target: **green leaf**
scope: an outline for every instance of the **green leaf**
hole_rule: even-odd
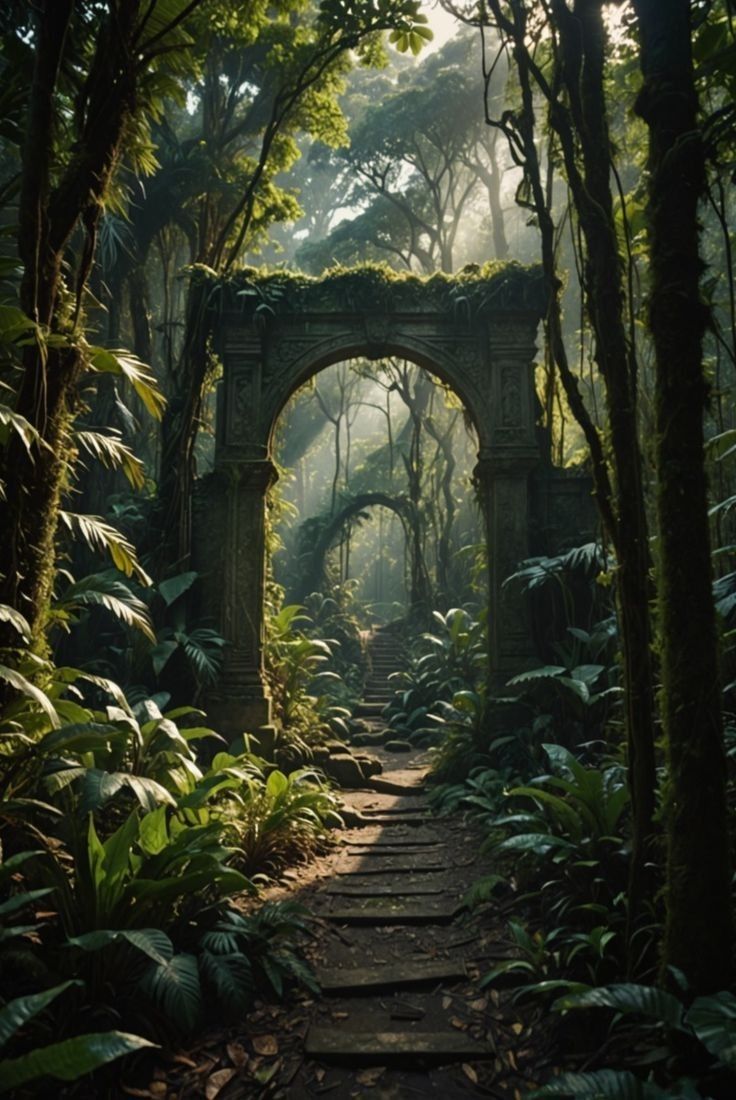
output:
[[[31,633],[30,626],[22,614],[13,608],[5,604],[0,604],[0,622],[8,622],[20,634],[24,641],[29,641]]]
[[[134,489],[143,489],[145,482],[145,470],[142,462],[123,441],[119,433],[105,434],[98,432],[76,430],[74,437],[76,442],[108,469],[121,469]],[[114,429],[107,429],[112,433]]]
[[[93,952],[101,950],[108,946],[122,942],[126,942],[158,964],[164,965],[173,957],[173,946],[168,936],[160,929],[152,928],[136,930],[96,930],[67,939],[65,946],[77,947],[83,950]]]
[[[60,511],[59,518],[72,535],[81,537],[94,550],[102,549],[109,553],[115,567],[127,576],[135,575],[141,584],[148,586],[152,584],[151,579],[139,563],[134,546],[123,534],[100,517]]]
[[[42,1077],[47,1076],[66,1081],[74,1081],[92,1072],[99,1067],[124,1056],[157,1045],[142,1037],[119,1031],[86,1034],[35,1050],[21,1057],[0,1063],[0,1092],[5,1092]]]
[[[110,373],[124,377],[128,380],[150,414],[157,420],[161,419],[166,402],[158,386],[157,380],[146,365],[130,352],[122,349],[109,349],[92,346],[88,348],[90,355],[90,364],[93,370],[102,373]]]
[[[736,1069],[736,996],[726,990],[717,994],[696,998],[686,1016],[686,1021],[709,1052],[731,1069]]]
[[[606,1069],[591,1073],[568,1073],[529,1095],[529,1100],[542,1100],[547,1097],[558,1096],[570,1097],[574,1100],[671,1100],[672,1092],[660,1090],[657,1086],[647,1084],[628,1071],[618,1071]]]
[[[140,631],[151,641],[155,642],[155,636],[146,605],[121,581],[104,573],[90,575],[68,586],[63,595],[54,605],[55,609],[73,609],[83,607],[102,606],[124,624]]]
[[[29,681],[19,672],[4,665],[0,665],[0,680],[4,681],[17,691],[27,696],[37,703],[48,719],[52,727],[56,729],[61,726],[61,720],[51,700],[48,695]]]
[[[192,954],[178,954],[162,965],[157,966],[147,973],[142,983],[145,990],[162,1009],[172,1022],[185,1031],[191,1031],[200,1020],[202,1008],[202,996],[197,961]]]
[[[71,752],[81,753],[97,751],[109,747],[111,742],[126,742],[127,734],[113,725],[91,722],[62,726],[46,735],[38,743],[35,751],[42,756],[52,753]]]
[[[40,993],[17,998],[0,1009],[0,1049],[5,1045],[14,1033],[42,1011],[65,990],[73,986],[81,986],[83,982],[76,980],[70,980]]]
[[[288,790],[289,782],[286,776],[280,770],[274,770],[269,776],[266,785],[266,790],[269,797],[273,799],[277,799]]]
[[[158,592],[164,600],[167,606],[171,606],[181,595],[189,589],[198,578],[199,574],[195,571],[188,571],[167,579],[160,583],[158,587]]]
[[[683,1006],[673,995],[655,987],[629,983],[621,983],[603,987],[593,988],[582,993],[574,994],[558,999],[552,1007],[556,1011],[564,1011],[583,1008],[605,1008],[628,1014],[639,1014],[673,1027],[681,1027],[683,1016]]]

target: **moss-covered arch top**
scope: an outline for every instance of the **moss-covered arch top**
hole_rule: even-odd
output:
[[[433,372],[456,392],[477,425],[482,450],[499,445],[534,447],[533,362],[537,326],[545,310],[547,294],[541,269],[512,262],[469,266],[454,275],[439,273],[426,277],[395,271],[380,265],[333,269],[316,278],[292,271],[245,269],[223,280],[202,269],[200,273],[210,328],[225,371],[218,409],[218,459],[225,462],[270,457],[272,432],[277,416],[292,393],[316,372],[340,360],[363,357],[374,360],[394,355],[406,358]]]

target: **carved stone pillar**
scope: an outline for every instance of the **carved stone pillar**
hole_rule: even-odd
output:
[[[230,737],[245,732],[256,735],[264,749],[272,738],[271,701],[265,680],[263,662],[265,582],[265,541],[266,495],[276,476],[275,468],[269,460],[228,463],[226,496],[225,543],[220,559],[223,574],[218,578],[220,628],[227,641],[223,669],[216,693],[212,698],[210,710],[219,730]]]
[[[263,661],[265,582],[265,528],[267,491],[276,478],[275,468],[268,458],[261,419],[262,349],[261,334],[251,325],[234,325],[226,329],[220,349],[225,371],[218,395],[216,455],[216,477],[220,487],[220,521],[216,530],[222,545],[214,548],[209,564],[211,601],[218,608],[217,623],[227,642],[221,678],[208,706],[217,728],[228,737],[245,732],[256,735],[264,752],[271,747],[274,732],[271,723],[271,701],[264,676]]]
[[[496,688],[500,687],[513,675],[528,667],[534,653],[525,600],[516,586],[502,587],[505,579],[515,571],[519,562],[529,555],[528,502],[528,479],[535,462],[534,456],[520,454],[512,459],[491,455],[480,455],[474,474],[481,498],[485,521],[488,552],[489,588],[489,656],[491,685]]]

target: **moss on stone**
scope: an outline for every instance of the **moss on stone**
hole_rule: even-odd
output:
[[[488,313],[511,310],[543,312],[547,301],[547,291],[541,266],[493,261],[482,265],[472,264],[453,274],[438,272],[428,276],[396,271],[384,264],[370,263],[354,267],[335,267],[316,277],[294,270],[247,267],[224,279],[209,268],[193,269],[211,288],[210,300],[212,307],[221,311],[236,311],[267,323],[269,317],[284,313],[337,312],[433,312],[471,318]]]

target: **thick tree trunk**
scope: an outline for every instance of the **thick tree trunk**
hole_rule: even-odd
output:
[[[694,994],[728,988],[733,974],[733,919],[730,888],[731,877],[715,617],[713,604],[702,418],[707,389],[703,374],[702,338],[708,315],[701,301],[698,208],[705,186],[704,150],[699,130],[691,51],[689,0],[671,0],[665,14],[657,0],[633,0],[639,23],[644,84],[636,108],[649,127],[649,215],[651,247],[650,327],[655,347],[659,541],[659,597],[662,675],[662,714],[669,764],[666,825],[668,850],[664,965],[682,969]]]
[[[137,10],[136,0],[119,4],[114,35],[108,25],[101,33],[85,87],[86,110],[75,150],[58,183],[52,188],[51,158],[57,117],[56,86],[73,6],[72,0],[46,0],[39,10],[33,84],[31,90],[23,160],[23,177],[20,200],[18,247],[24,270],[21,287],[21,306],[27,314],[54,334],[69,328],[59,315],[59,300],[63,286],[62,269],[68,241],[82,219],[87,239],[77,278],[78,302],[87,277],[101,208],[100,200],[111,178],[134,97],[134,77],[129,46]],[[45,355],[34,345],[25,349],[22,377],[16,408],[38,431],[44,445],[30,458],[21,447],[11,444],[5,457],[9,471],[7,501],[0,506],[0,551],[1,599],[19,608],[29,620],[35,640],[39,641],[46,619],[54,573],[54,543],[68,450],[67,430],[73,408],[76,386],[83,363],[70,333],[70,347],[50,347]],[[103,63],[116,76],[112,83],[103,70]]]
[[[596,341],[595,357],[606,387],[615,482],[615,516],[613,538],[617,556],[626,717],[633,820],[632,854],[629,900],[632,925],[644,914],[647,898],[656,783],[654,740],[654,701],[650,614],[649,551],[636,406],[636,367],[626,332],[621,262],[616,235],[610,179],[611,147],[608,130],[604,86],[605,33],[601,0],[575,0],[572,14],[563,0],[552,0],[562,52],[564,84],[568,94],[570,113],[553,107],[552,122],[560,137],[567,175],[586,244],[584,290]],[[581,174],[570,120],[583,158]]]

